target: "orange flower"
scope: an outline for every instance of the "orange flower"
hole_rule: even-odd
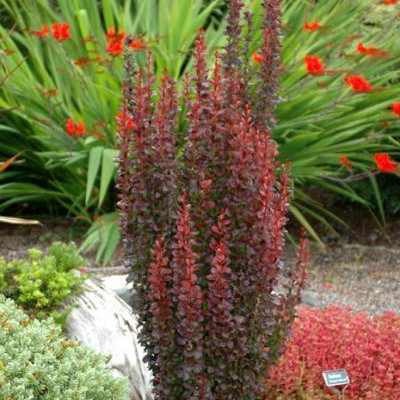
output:
[[[398,2],[398,0],[384,0],[383,4],[386,5],[396,5]]]
[[[49,33],[49,32],[48,28],[46,24],[43,24],[42,27],[42,29],[38,31],[32,31],[32,34],[38,37],[43,37],[48,35]]]
[[[143,43],[139,40],[132,40],[129,45],[129,47],[135,51],[141,50],[145,49],[145,47]]]
[[[392,104],[392,109],[394,113],[400,117],[400,102],[396,102]]]
[[[115,116],[118,126],[121,130],[129,130],[136,129],[137,127],[133,120],[130,116],[126,115],[123,113],[119,113],[119,114]]]
[[[125,31],[120,31],[116,33],[114,28],[109,28],[106,34],[106,38],[108,39],[108,44],[106,50],[109,53],[113,56],[117,56],[122,53],[124,47],[123,40],[125,37]],[[129,47],[135,51],[141,50],[145,48],[145,45],[140,40],[136,39],[137,40],[130,40]]]
[[[349,170],[351,170],[352,166],[352,164],[345,155],[340,155],[340,165],[341,165],[345,167]]]
[[[394,173],[399,172],[399,168],[396,166],[396,162],[386,153],[375,153],[374,156],[377,168],[380,172],[387,173]]]
[[[373,46],[367,47],[364,46],[362,42],[358,42],[356,50],[361,54],[367,55],[371,57],[386,57],[389,53],[386,51],[380,50]]]
[[[260,62],[264,61],[264,57],[256,51],[253,54],[253,61],[256,63],[262,63]]]
[[[67,40],[71,38],[70,31],[70,26],[68,23],[64,23],[60,24],[55,22],[52,26],[52,34],[54,38],[55,39],[59,42],[61,42]]]
[[[362,42],[358,42],[357,47],[357,51],[362,54],[371,55],[375,53],[376,49],[377,48],[373,46],[367,47],[365,47]]]
[[[79,121],[76,125],[74,119],[71,117],[67,119],[66,126],[66,133],[71,136],[76,137],[82,136],[85,132],[85,126],[83,122],[84,121]]]
[[[110,41],[107,46],[106,51],[107,52],[111,54],[113,56],[117,56],[122,53],[123,49],[123,44],[122,40],[119,40],[115,41]]]
[[[308,21],[305,21],[303,27],[303,29],[309,32],[313,32],[322,28],[319,23],[318,21],[315,21],[310,24],[309,25]]]
[[[319,56],[315,56],[307,55],[304,59],[306,66],[307,73],[308,73],[312,75],[322,75],[324,72],[324,66],[322,61],[320,57]]]
[[[67,119],[66,126],[66,133],[69,135],[73,135],[75,132],[75,125],[74,121],[72,117],[71,117]]]
[[[349,76],[344,78],[345,83],[349,85],[355,93],[356,92],[360,92],[360,93],[364,92],[368,92],[372,90],[372,86],[370,82],[367,81],[364,77],[355,75],[351,75]]]
[[[109,28],[106,34],[106,38],[113,41],[119,41],[123,40],[125,36],[125,32],[123,31],[119,31],[117,34],[115,30],[113,27]]]
[[[83,122],[84,121],[79,121],[75,126],[75,135],[78,136],[82,136],[84,134],[85,130],[85,126]]]

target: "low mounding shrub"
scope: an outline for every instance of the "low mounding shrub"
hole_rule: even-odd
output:
[[[268,394],[264,399],[273,400],[335,399],[338,395],[323,386],[322,371],[344,368],[349,372],[351,383],[346,390],[346,400],[377,400],[400,399],[400,316],[392,312],[370,317],[365,313],[353,314],[349,308],[331,307],[324,310],[319,310],[305,307],[301,310],[299,318],[293,324],[291,337],[287,342],[287,348],[280,361],[272,370],[267,384]]]
[[[133,306],[139,317],[141,326],[140,339],[147,352],[147,359],[154,374],[154,392],[157,400],[252,400],[258,398],[266,368],[276,360],[293,319],[303,283],[306,254],[305,241],[301,241],[297,266],[283,266],[280,261],[290,190],[289,168],[278,161],[277,145],[269,136],[275,125],[274,111],[278,100],[279,75],[281,70],[280,49],[280,0],[265,0],[264,39],[262,49],[263,61],[255,74],[247,70],[241,58],[248,53],[246,40],[242,43],[240,19],[242,4],[240,0],[233,0],[229,3],[228,42],[224,52],[216,57],[213,72],[207,69],[204,33],[200,33],[193,53],[195,74],[185,79],[183,93],[179,92],[173,79],[166,75],[158,83],[153,75],[151,56],[145,70],[136,70],[132,54],[126,53],[127,78],[124,83],[124,104],[119,120],[121,145],[119,186],[121,191],[120,206],[127,258],[134,286]],[[281,277],[284,291],[276,290]],[[180,111],[184,122],[179,124]],[[259,84],[255,90],[254,80]]]
[[[87,348],[64,338],[59,327],[54,324],[50,319],[41,321],[29,318],[24,312],[16,307],[13,301],[0,296],[0,398],[12,400],[54,400],[58,399],[69,400],[126,400],[127,385],[125,380],[120,378],[114,378],[106,368],[106,361],[104,357]]]
[[[79,292],[79,285],[85,278],[77,275],[77,270],[86,263],[80,256],[74,244],[66,244],[57,241],[49,247],[48,254],[44,255],[42,251],[35,249],[28,250],[28,258],[8,262],[0,258],[0,294],[12,299],[31,315],[40,319],[50,316],[62,325],[70,309],[62,304],[68,297]]]

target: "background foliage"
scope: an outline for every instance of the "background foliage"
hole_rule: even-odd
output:
[[[3,24],[0,28],[1,46],[0,61],[4,77],[8,77],[1,89],[0,108],[12,110],[0,115],[1,158],[6,159],[23,150],[22,159],[0,176],[0,212],[63,215],[91,226],[82,249],[87,250],[97,247],[97,260],[109,260],[120,239],[115,213],[116,193],[114,187],[116,146],[116,120],[121,102],[122,56],[113,57],[106,52],[107,40],[105,36],[108,28],[121,29],[134,35],[153,53],[156,72],[161,73],[164,68],[175,78],[180,78],[192,65],[190,50],[199,28],[203,26],[209,49],[224,46],[225,6],[224,1],[176,0],[167,3],[150,0],[104,1],[98,3],[87,0],[1,1]],[[388,108],[399,94],[399,48],[396,44],[396,33],[399,27],[399,8],[380,5],[374,0],[312,2],[283,0],[285,28],[283,43],[283,58],[285,70],[282,80],[281,103],[278,108],[279,123],[273,134],[280,146],[281,159],[291,161],[295,192],[291,212],[308,230],[315,239],[320,240],[312,221],[320,221],[333,231],[331,223],[335,216],[308,194],[307,186],[319,186],[367,207],[374,201],[378,206],[380,221],[384,221],[382,200],[375,176],[370,174],[372,198],[364,199],[348,182],[337,180],[348,176],[349,172],[338,164],[342,153],[352,161],[354,171],[368,171],[374,168],[372,153],[386,149],[397,155],[398,144],[395,140],[400,123]],[[56,21],[71,24],[71,39],[61,43],[50,37],[36,37],[31,31],[41,29],[43,23],[50,25]],[[307,75],[302,58],[308,54],[318,55],[325,61],[326,69],[349,71],[318,77]],[[348,73],[363,74],[378,90],[365,94],[355,94],[345,87],[343,78]],[[378,59],[358,54],[355,49],[358,41],[387,50],[390,57]],[[259,17],[250,33],[251,49],[248,55],[250,69],[259,68],[252,59],[253,51],[259,50],[261,37]],[[65,134],[65,124],[68,117],[86,124],[86,136],[75,138]],[[306,32],[302,26],[307,21],[318,21],[323,28],[314,32]],[[246,6],[258,16],[261,12],[260,0],[246,0]],[[146,51],[137,51],[138,63],[143,66]]]

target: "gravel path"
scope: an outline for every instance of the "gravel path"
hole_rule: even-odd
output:
[[[396,249],[382,246],[366,246],[354,244],[350,244],[328,248],[326,253],[312,252],[310,258],[308,283],[303,293],[303,301],[310,306],[323,307],[334,304],[346,306],[351,306],[354,310],[372,313],[379,313],[390,310],[400,313],[400,251]]]
[[[323,253],[317,246],[310,245],[309,279],[303,294],[303,303],[317,307],[323,307],[334,304],[338,305],[349,306],[358,311],[366,311],[370,313],[378,313],[388,310],[393,310],[400,313],[400,252],[395,245],[391,246],[366,245],[343,243],[330,245]],[[0,257],[10,259],[23,257],[27,249],[31,247],[38,247],[44,249],[54,240],[68,241],[73,240],[77,241],[75,232],[71,230],[67,224],[56,223],[40,227],[19,227],[0,225]],[[113,266],[122,265],[121,257],[119,253],[112,262]],[[285,255],[286,262],[290,262],[292,258],[292,250],[288,248]],[[93,263],[93,255],[89,255],[88,259]],[[119,273],[117,269],[112,269],[114,273]]]

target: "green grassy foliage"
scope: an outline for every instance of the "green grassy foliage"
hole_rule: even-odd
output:
[[[107,40],[105,36],[108,28],[121,29],[137,38],[152,52],[157,74],[165,69],[175,78],[181,78],[192,65],[190,53],[197,30],[203,26],[211,53],[224,44],[224,1],[178,0],[159,2],[152,0],[109,0],[96,3],[90,0],[14,1],[0,0],[5,18],[0,30],[0,65],[6,79],[0,90],[0,109],[12,109],[0,115],[0,159],[4,160],[23,150],[22,158],[0,176],[0,210],[16,211],[21,203],[29,204],[31,212],[62,214],[91,225],[82,249],[87,250],[97,247],[97,260],[107,264],[120,239],[120,235],[114,210],[117,197],[114,185],[117,152],[115,116],[121,106],[122,56],[113,57],[106,53]],[[317,220],[333,231],[331,223],[336,217],[307,193],[307,186],[318,186],[370,208],[372,203],[355,192],[348,180],[349,172],[339,164],[340,154],[346,155],[353,164],[353,172],[365,172],[374,170],[373,153],[380,151],[398,152],[398,143],[395,138],[399,131],[400,121],[389,109],[392,102],[397,100],[400,89],[398,61],[400,50],[396,42],[399,25],[399,8],[380,5],[374,0],[308,2],[304,0],[284,0],[282,101],[278,108],[279,123],[273,134],[280,146],[281,159],[291,161],[294,195],[290,213],[319,241],[313,222]],[[50,36],[37,37],[30,32],[52,22],[68,22],[71,26],[72,39],[59,43]],[[375,88],[371,93],[354,94],[342,80],[348,74],[364,75]],[[320,55],[327,70],[342,72],[310,77],[306,72],[303,59],[307,55]],[[388,58],[374,58],[356,53],[357,41],[388,51]],[[260,47],[260,18],[250,32],[251,51],[248,55],[250,69],[258,68],[251,55]],[[76,138],[65,134],[65,124],[68,117],[85,123],[86,135]],[[385,222],[381,196],[374,174],[369,174],[373,199],[378,205],[380,221]],[[257,15],[261,15],[260,0],[245,0],[246,7]],[[314,32],[306,32],[302,26],[306,21],[318,21],[323,28]],[[137,51],[135,57],[140,66],[145,66],[146,51]]]

